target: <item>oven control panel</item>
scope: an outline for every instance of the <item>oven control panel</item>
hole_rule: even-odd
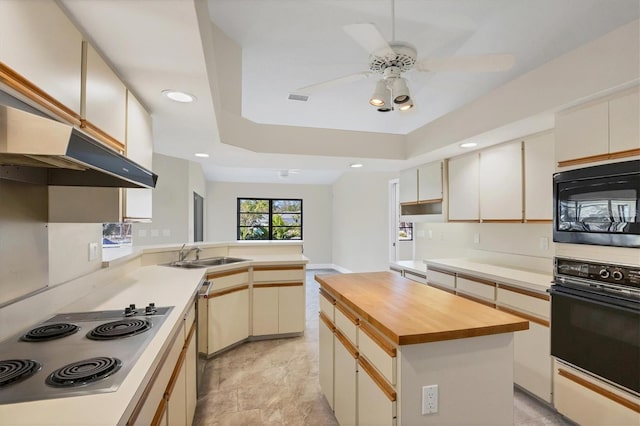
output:
[[[640,288],[640,267],[590,262],[572,259],[559,258],[555,258],[555,274],[574,277],[601,282]]]

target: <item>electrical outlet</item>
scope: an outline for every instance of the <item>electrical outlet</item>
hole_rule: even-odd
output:
[[[89,261],[95,260],[97,258],[98,254],[98,243],[94,242],[90,243],[89,244]]]
[[[438,385],[431,385],[427,386],[422,386],[422,415],[437,413],[438,411]]]

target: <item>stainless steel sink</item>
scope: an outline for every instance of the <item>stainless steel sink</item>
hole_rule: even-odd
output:
[[[203,268],[215,266],[218,266],[235,263],[246,261],[249,259],[236,258],[230,257],[214,257],[212,258],[207,258],[195,260],[175,261],[164,265],[175,267],[184,268]]]

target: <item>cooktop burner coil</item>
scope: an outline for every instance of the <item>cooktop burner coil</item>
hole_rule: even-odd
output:
[[[80,329],[77,325],[70,323],[56,323],[52,324],[47,324],[33,329],[29,331],[20,339],[24,341],[35,342],[40,342],[52,340],[64,337],[75,333]]]
[[[11,359],[7,360],[0,360],[0,387],[7,386],[27,378],[38,372],[41,368],[41,364],[36,361],[27,359]]]
[[[69,364],[61,368],[56,370],[47,377],[46,384],[57,387],[66,387],[81,386],[109,377],[121,368],[122,363],[118,358],[104,357],[96,357]]]
[[[87,334],[87,338],[94,340],[108,340],[133,336],[145,332],[151,328],[151,322],[146,319],[131,318],[105,323],[96,327]]]

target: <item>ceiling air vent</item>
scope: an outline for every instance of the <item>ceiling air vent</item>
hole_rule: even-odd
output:
[[[303,101],[305,102],[308,100],[309,96],[307,95],[298,94],[290,93],[288,97],[289,100]]]

